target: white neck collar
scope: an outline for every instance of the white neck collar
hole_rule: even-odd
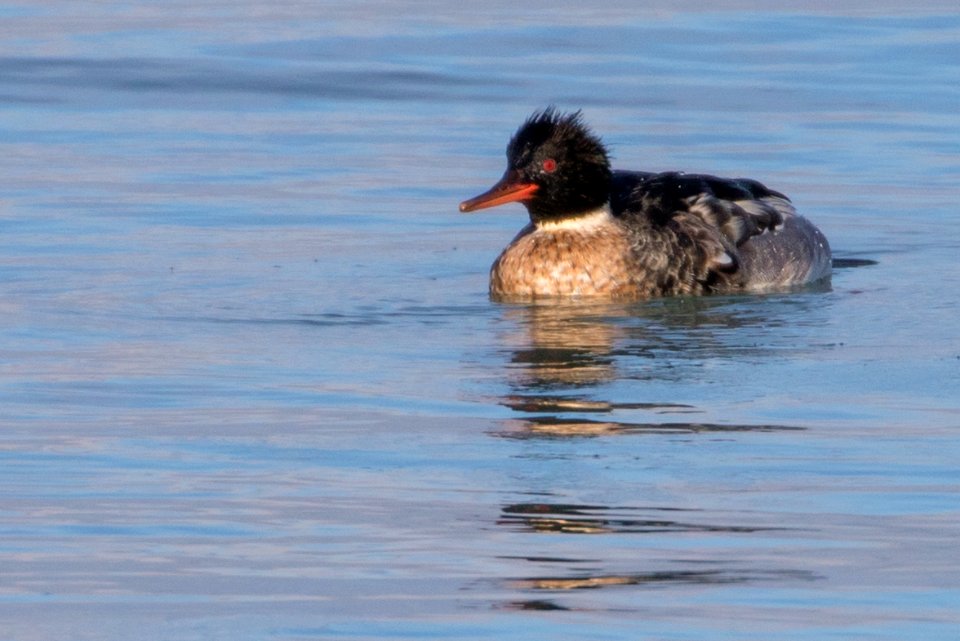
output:
[[[600,207],[583,213],[577,216],[554,220],[543,221],[535,223],[536,229],[544,231],[553,231],[566,230],[587,231],[603,225],[609,223],[612,218],[612,213],[609,202]]]

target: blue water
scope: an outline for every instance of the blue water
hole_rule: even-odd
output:
[[[960,12],[948,2],[811,4],[760,10],[732,1],[708,11],[682,0],[650,9],[560,1],[543,8],[503,1],[453,7],[368,0],[349,4],[199,1],[188,3],[6,3],[0,17],[0,639],[484,639],[711,640],[956,639],[960,634],[957,540],[960,535],[960,215]],[[830,289],[773,295],[531,307],[492,303],[486,295],[488,265],[525,221],[520,206],[466,216],[456,206],[501,175],[505,142],[530,111],[549,104],[578,109],[609,144],[618,167],[751,176],[783,192],[829,236],[839,262]]]

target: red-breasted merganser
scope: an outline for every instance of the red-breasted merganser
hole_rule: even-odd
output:
[[[468,212],[517,201],[526,205],[531,220],[493,263],[490,274],[490,296],[501,299],[589,296],[627,298],[774,290],[828,279],[831,269],[831,253],[827,239],[814,225],[796,213],[788,198],[756,181],[672,172],[660,173],[611,170],[607,149],[583,122],[579,111],[566,115],[550,108],[533,114],[514,135],[507,148],[508,167],[502,178],[489,190],[460,204],[460,211]]]

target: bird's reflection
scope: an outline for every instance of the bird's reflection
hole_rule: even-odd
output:
[[[516,390],[535,390],[544,391],[564,387],[590,387],[609,380],[616,375],[613,351],[618,339],[623,341],[624,335],[620,328],[609,320],[624,312],[618,307],[559,304],[512,307],[505,314],[517,330],[503,338],[510,352],[509,382]]]
[[[790,331],[805,331],[822,317],[816,313],[822,301],[815,293],[761,297],[706,297],[687,299],[668,299],[638,303],[561,303],[518,305],[505,308],[503,316],[508,328],[501,335],[506,365],[504,377],[510,391],[498,400],[518,416],[505,421],[497,434],[509,438],[618,435],[647,432],[692,433],[726,431],[792,429],[777,425],[728,425],[684,420],[686,415],[703,413],[701,408],[667,399],[609,400],[602,398],[605,389],[620,381],[680,382],[702,373],[705,359],[785,357],[793,350],[803,349],[803,341],[791,341]],[[644,421],[614,420],[626,413],[643,415]],[[638,386],[638,397],[645,388]]]
[[[804,428],[794,426],[775,424],[732,424],[689,421],[664,421],[634,422],[569,418],[547,415],[504,420],[501,424],[502,428],[495,434],[505,438],[523,439],[527,438],[575,436],[580,437],[603,436],[649,433],[670,434],[684,434],[730,432],[803,430]]]
[[[629,588],[660,588],[673,585],[716,586],[744,584],[761,584],[767,582],[798,584],[819,580],[820,576],[811,571],[786,569],[759,569],[723,563],[683,564],[677,568],[614,573],[571,572],[511,579],[505,581],[507,588],[537,596],[533,598],[506,601],[499,606],[504,609],[517,610],[563,611],[589,609],[583,605],[579,606],[564,604],[563,593],[587,590]],[[558,598],[545,598],[539,595],[556,595]]]
[[[779,527],[736,525],[698,521],[699,510],[656,507],[619,507],[549,503],[523,503],[504,506],[498,525],[514,528],[520,531],[539,532],[557,532],[581,534],[634,533],[662,533],[666,532],[687,533],[719,532],[734,533],[750,533],[784,529]]]
[[[574,576],[548,576],[513,580],[510,584],[517,589],[560,591],[649,584],[683,583],[703,585],[757,582],[767,580],[814,580],[818,578],[814,573],[794,570],[772,571],[762,571],[737,568],[720,568],[705,570],[675,570],[642,572],[623,574],[601,574]]]
[[[765,572],[754,572],[732,569],[699,570],[653,571],[619,575],[589,575],[574,577],[543,577],[528,579],[519,579],[514,582],[514,587],[521,589],[550,590],[554,591],[588,589],[616,586],[623,586],[647,584],[686,583],[703,585],[716,584],[742,583],[760,580],[774,576],[778,578],[787,577],[805,579],[815,578],[809,573],[792,571],[775,573]]]
[[[502,355],[507,392],[496,401],[513,412],[492,435],[512,439],[622,438],[629,435],[729,433],[749,431],[801,430],[793,426],[764,423],[712,422],[703,419],[708,410],[676,399],[651,397],[649,390],[669,390],[703,374],[705,361],[725,362],[787,357],[797,346],[796,336],[823,321],[820,296],[804,295],[789,296],[676,299],[626,304],[549,304],[505,307],[503,314]],[[500,603],[506,609],[548,611],[584,608],[561,594],[585,590],[608,590],[676,585],[723,585],[769,581],[787,582],[815,580],[816,574],[775,564],[731,564],[728,557],[705,559],[606,555],[604,545],[577,546],[569,537],[633,537],[752,537],[781,528],[777,519],[666,506],[613,506],[573,504],[559,500],[503,504],[497,526],[513,536],[561,537],[566,555],[543,555],[543,542],[531,544],[538,554],[505,556],[519,564],[513,577],[502,579],[502,585],[522,597]],[[581,558],[567,558],[572,549],[592,550]],[[610,398],[626,389],[636,394],[630,398]],[[526,495],[539,494],[525,487]]]
[[[615,571],[609,566],[630,563],[624,557],[615,564],[597,559],[576,559],[532,556],[528,557],[502,557],[516,560],[546,572],[504,579],[504,587],[524,593],[560,594],[571,591],[677,585],[694,585],[705,586],[769,582],[792,583],[819,580],[815,572],[775,566],[759,567],[749,564],[732,564],[728,561],[692,560],[647,560],[641,563],[656,566],[641,570]],[[523,533],[542,535],[654,535],[707,535],[733,536],[755,534],[788,529],[775,525],[740,525],[715,522],[700,510],[676,508],[585,505],[554,503],[519,503],[504,506],[498,525]],[[539,597],[507,601],[500,607],[522,610],[560,610],[577,609],[554,600]],[[602,550],[602,546],[590,549]]]

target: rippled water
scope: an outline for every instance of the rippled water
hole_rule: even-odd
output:
[[[680,0],[653,10],[561,2],[542,8],[506,2],[451,8],[442,4],[201,2],[186,3],[7,3],[0,15],[0,639],[36,639],[955,639],[960,628],[957,541],[960,531],[960,354],[957,186],[960,176],[960,14],[951,2],[847,3],[837,10],[724,3],[707,12]],[[464,217],[455,205],[501,175],[505,141],[529,111],[547,104],[580,109],[612,147],[618,167],[752,176],[785,193],[830,236],[839,263],[830,289],[777,295],[550,306],[500,305],[486,298],[487,267],[525,220],[521,207]]]

